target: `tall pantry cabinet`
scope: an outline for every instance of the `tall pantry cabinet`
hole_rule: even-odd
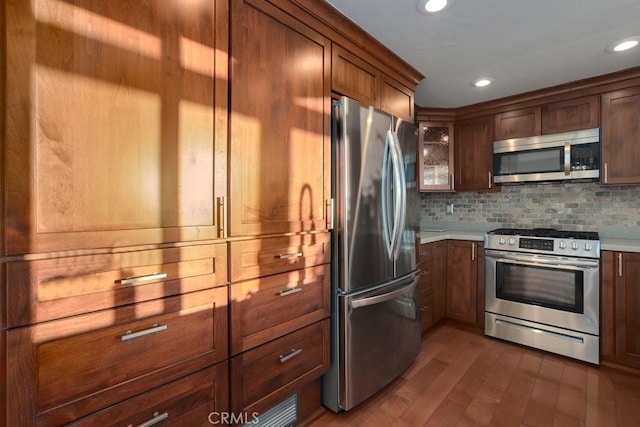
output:
[[[2,4],[3,78],[3,125],[2,270],[0,426],[61,425],[77,420],[80,425],[102,425],[113,422],[135,425],[165,420],[175,425],[200,423],[212,412],[228,409],[228,269],[222,210],[227,195],[228,11],[225,1],[187,2],[176,0],[110,0],[7,0]]]

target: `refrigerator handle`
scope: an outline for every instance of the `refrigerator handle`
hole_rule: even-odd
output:
[[[389,292],[382,294],[363,298],[353,299],[350,302],[351,307],[355,309],[378,304],[387,301],[394,299],[403,294],[409,292],[413,292],[418,282],[417,277],[414,276],[412,281],[407,285]]]
[[[382,234],[389,259],[392,259],[394,246],[395,246],[394,235],[391,231],[389,213],[390,181],[389,183],[392,162],[394,157],[389,155],[393,153],[391,145],[390,130],[386,136],[382,162],[381,181],[382,195],[381,193],[382,213],[381,217],[383,230],[382,229]]]
[[[394,253],[394,258],[396,260],[401,246],[402,236],[405,227],[406,209],[406,191],[405,172],[403,156],[399,140],[397,133],[393,130],[392,135],[392,139],[396,154],[395,159],[396,163],[395,172],[395,197],[397,205],[396,216],[395,220],[396,226],[396,235]]]

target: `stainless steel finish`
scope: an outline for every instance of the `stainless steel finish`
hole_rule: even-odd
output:
[[[555,134],[535,136],[523,138],[517,138],[493,142],[493,153],[504,153],[527,152],[525,151],[562,147],[564,151],[564,161],[563,170],[558,172],[524,173],[509,175],[493,175],[493,183],[514,183],[534,181],[544,181],[578,179],[592,179],[601,177],[599,169],[583,170],[571,170],[571,147],[575,145],[594,143],[599,142],[599,128],[589,129]],[[606,182],[606,163],[605,165],[605,184]]]
[[[332,198],[327,200],[326,205],[328,211],[327,214],[328,221],[327,224],[327,229],[331,231],[334,227],[334,217],[335,213],[334,208],[334,199]]]
[[[277,258],[282,259],[286,259],[299,258],[303,256],[303,253],[301,252],[298,252],[294,253],[286,253],[277,255]]]
[[[128,331],[120,337],[122,341],[126,341],[157,333],[168,329],[168,325],[162,325],[154,324],[152,327],[147,329],[136,332]]]
[[[146,275],[127,277],[123,279],[119,279],[114,282],[122,285],[126,285],[137,284],[142,282],[146,282],[150,281],[164,279],[168,277],[167,273],[154,273]]]
[[[597,364],[599,360],[600,270],[600,242],[595,233],[548,232],[544,230],[520,233],[516,230],[498,230],[485,236],[486,275],[485,280],[485,334]],[[503,288],[499,289],[497,281],[500,277]]]
[[[558,354],[595,364],[599,364],[599,337],[574,331],[569,331],[552,326],[485,312],[485,334],[491,336]]]
[[[323,405],[335,411],[348,410],[371,396],[398,376],[412,363],[420,349],[420,320],[417,300],[416,237],[419,227],[418,184],[416,180],[418,134],[416,126],[374,108],[361,106],[355,101],[344,97],[334,104],[332,125],[333,135],[332,187],[335,199],[335,220],[332,233],[332,275],[333,307],[331,328],[332,346],[332,363],[328,373],[323,376]]]
[[[137,426],[140,427],[150,427],[159,423],[167,419],[168,419],[169,415],[167,411],[161,414],[158,412],[153,413],[153,418]],[[133,427],[130,423],[128,427]]]
[[[471,258],[473,262],[475,260],[476,244],[477,243],[472,243],[472,258]]]
[[[293,348],[290,353],[289,353],[285,355],[280,355],[279,357],[280,363],[284,363],[302,353],[303,349],[299,348],[298,349],[294,348]]]
[[[223,197],[218,197],[218,221],[219,225],[218,236],[220,238],[227,238],[227,222],[226,201],[226,197],[222,196]]]
[[[492,174],[490,170],[488,173],[488,188],[492,189]]]
[[[608,182],[608,165],[605,161],[604,166],[604,183],[607,184]]]
[[[623,276],[623,262],[622,253],[618,253],[617,258],[618,256],[618,276],[621,277]]]
[[[297,287],[295,288],[293,288],[279,291],[279,295],[282,297],[294,294],[302,291],[302,288]]]

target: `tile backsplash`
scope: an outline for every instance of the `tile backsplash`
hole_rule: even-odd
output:
[[[496,193],[421,193],[421,228],[444,227],[457,227],[463,229],[488,230],[501,227],[518,228],[533,228],[538,227],[585,231],[596,231],[611,237],[626,238],[640,238],[640,186],[602,186],[598,183],[570,182],[562,183],[529,184],[519,185],[503,185],[501,191]],[[453,214],[445,213],[446,204],[453,204]]]

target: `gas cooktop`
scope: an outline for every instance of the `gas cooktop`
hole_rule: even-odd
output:
[[[511,228],[500,228],[487,233],[485,237],[485,249],[531,253],[539,253],[571,257],[600,258],[600,244],[598,232],[572,231],[566,231],[549,228],[517,229]]]

